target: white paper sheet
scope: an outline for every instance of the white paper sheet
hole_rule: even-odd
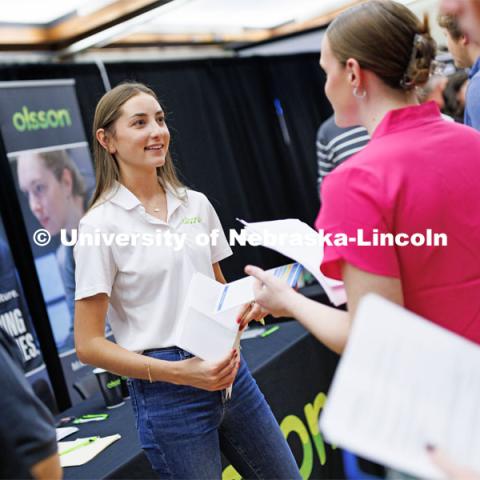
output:
[[[76,427],[58,427],[60,428],[56,428],[56,437],[57,441],[59,441],[76,432],[80,429]]]
[[[224,358],[233,347],[238,330],[237,317],[243,307],[243,303],[216,312],[219,297],[223,293],[224,285],[200,273],[195,273],[191,280],[182,313],[180,317],[176,334],[176,344],[181,348],[205,360],[215,361]],[[253,291],[252,291],[247,301],[253,300]]]
[[[326,277],[320,270],[320,266],[323,260],[324,251],[323,246],[319,240],[320,236],[317,232],[305,223],[297,219],[285,219],[265,222],[256,222],[250,223],[240,220],[245,226],[247,232],[254,233],[260,236],[259,238],[261,245],[274,250],[294,260],[299,263],[309,271],[317,280],[323,288],[332,303],[337,306],[346,303],[346,294],[343,286],[343,282]]]
[[[100,438],[87,445],[79,447],[68,453],[62,453],[80,444],[86,440],[83,437],[74,441],[58,442],[58,449],[60,456],[60,462],[62,467],[67,467],[83,465],[92,459],[110,445],[121,438],[120,433],[106,437]]]
[[[446,451],[458,464],[468,466],[480,472],[480,347],[378,296],[368,295],[360,303],[346,350],[343,355],[330,390],[327,403],[320,421],[320,427],[328,441],[374,461],[422,478],[443,478],[442,473],[431,464],[425,450],[426,443]]]

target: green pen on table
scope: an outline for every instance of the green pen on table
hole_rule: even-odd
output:
[[[280,329],[281,328],[277,325],[268,329],[259,336],[263,338],[268,336]]]
[[[101,414],[85,414],[78,418],[73,421],[73,424],[77,424],[86,423],[94,421],[101,421],[106,420],[109,416],[109,414],[103,413]]]
[[[59,454],[60,456],[65,455],[71,452],[88,445],[99,439],[99,438],[100,437],[96,436],[94,437],[90,437],[84,441],[74,445],[71,447],[63,451]]]

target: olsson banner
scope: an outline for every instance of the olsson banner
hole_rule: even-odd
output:
[[[1,131],[32,250],[36,268],[57,348],[60,354],[64,372],[74,404],[79,398],[72,388],[73,382],[91,370],[80,363],[75,354],[73,336],[73,318],[75,285],[73,247],[63,246],[59,240],[60,229],[76,229],[84,212],[94,186],[94,173],[74,87],[74,80],[57,80],[53,81],[0,82],[0,113]],[[48,236],[49,242],[38,242],[35,232],[43,231],[43,240]]]

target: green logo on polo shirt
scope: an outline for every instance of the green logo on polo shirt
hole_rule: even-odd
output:
[[[187,217],[183,219],[182,224],[192,224],[201,223],[202,221],[201,217]]]

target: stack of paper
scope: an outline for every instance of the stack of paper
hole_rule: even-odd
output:
[[[56,428],[56,436],[57,442],[78,431],[79,429],[76,427],[59,427],[61,428]]]
[[[439,478],[444,476],[429,460],[425,448],[428,443],[447,452],[457,463],[480,471],[480,347],[378,296],[368,295],[360,303],[348,344],[337,370],[319,426],[328,441],[377,462],[418,477]]]
[[[248,223],[239,219],[248,233],[252,233],[261,245],[274,250],[296,261],[309,271],[318,281],[333,304],[337,306],[346,303],[346,295],[343,282],[326,277],[320,270],[320,266],[323,260],[324,250],[321,235],[305,223],[297,219],[288,219],[272,221]]]

